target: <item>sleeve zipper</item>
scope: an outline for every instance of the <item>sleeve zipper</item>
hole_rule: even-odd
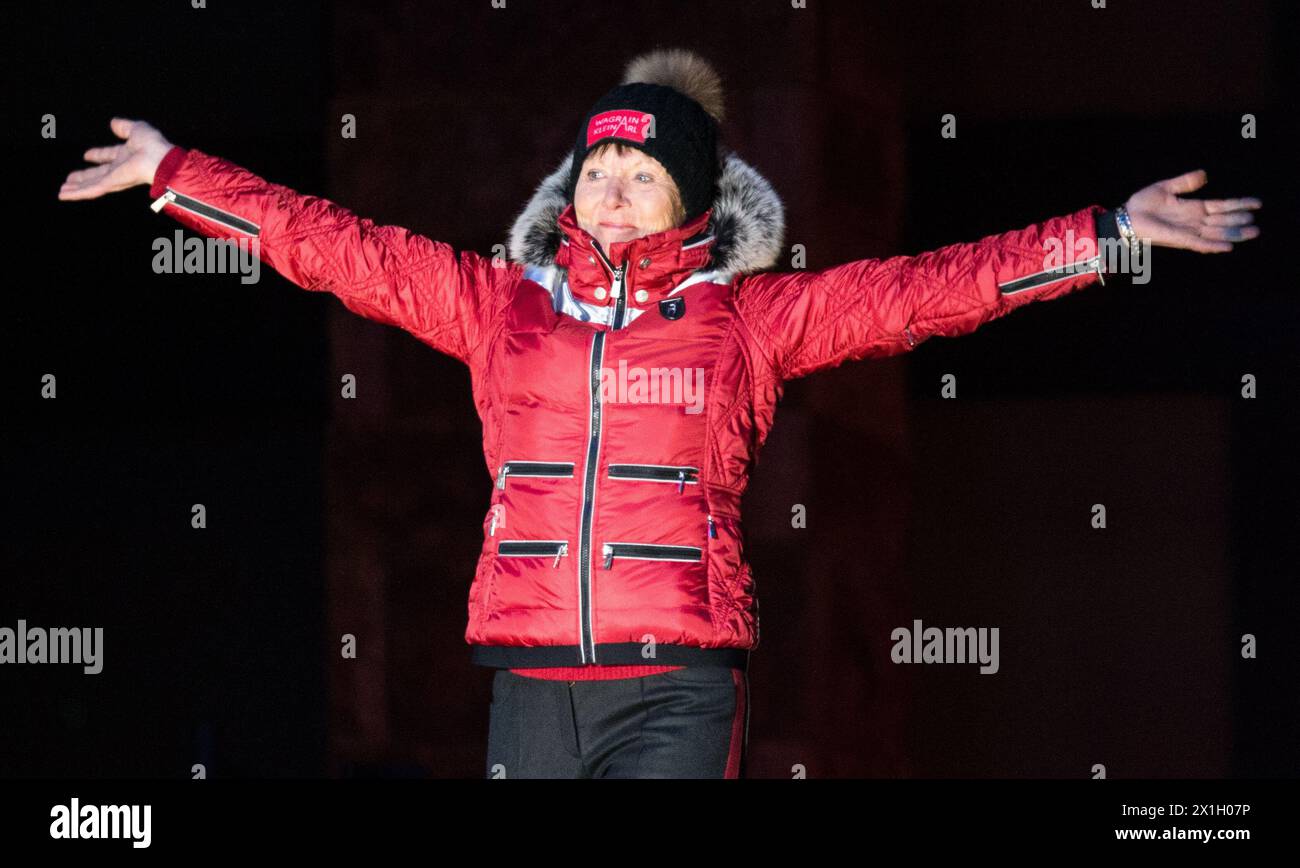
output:
[[[151,209],[156,212],[160,212],[166,204],[170,204],[231,229],[253,236],[260,235],[260,227],[255,223],[196,199],[177,192],[168,186],[165,192],[151,204]]]

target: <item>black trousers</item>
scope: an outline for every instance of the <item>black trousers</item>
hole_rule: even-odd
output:
[[[492,778],[742,778],[747,750],[749,690],[747,673],[739,669],[694,666],[649,676],[593,681],[549,680],[522,676],[500,668],[494,678],[490,714],[486,777]]]

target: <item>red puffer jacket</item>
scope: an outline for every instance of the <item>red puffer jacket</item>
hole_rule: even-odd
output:
[[[782,250],[783,212],[779,197],[754,169],[729,152],[713,208],[690,224],[602,249],[577,224],[563,193],[569,157],[542,183],[510,232],[510,259],[486,257],[359,217],[326,199],[297,193],[214,156],[176,148],[155,174],[154,207],[209,237],[257,239],[259,257],[301,288],[333,292],[352,312],[402,329],[469,366],[488,470],[495,480],[476,574],[469,589],[467,639],[475,663],[510,668],[645,664],[745,666],[760,637],[755,583],[746,559],[739,504],[786,381],[853,360],[905,352],[934,335],[958,336],[1032,301],[1055,298],[1095,282],[1103,271],[1096,251],[1098,204],[1018,230],[917,255],[855,261],[818,271],[768,272]]]

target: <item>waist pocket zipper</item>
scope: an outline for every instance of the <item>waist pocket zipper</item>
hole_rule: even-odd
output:
[[[558,568],[560,563],[560,559],[568,555],[568,542],[555,540],[503,540],[498,543],[497,553],[499,557],[545,557],[554,556],[553,567]]]
[[[702,558],[702,548],[690,546],[633,543],[621,543],[604,543],[602,547],[603,565],[605,569],[611,569],[615,558],[622,558],[684,562],[699,562]]]
[[[536,477],[571,478],[574,474],[574,462],[508,461],[501,466],[497,479],[497,488],[504,490],[506,486],[508,475]]]
[[[690,466],[655,465],[649,464],[610,464],[608,471],[609,478],[616,479],[677,483],[679,493],[683,492],[685,484],[698,484],[698,468]]]

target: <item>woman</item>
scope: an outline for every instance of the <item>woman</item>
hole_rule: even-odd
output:
[[[156,209],[211,237],[257,240],[260,257],[302,288],[330,291],[355,313],[399,327],[468,365],[494,486],[476,575],[469,589],[467,638],[475,662],[495,668],[486,773],[494,777],[740,777],[747,739],[749,653],[758,645],[758,605],[744,549],[738,504],[786,381],[853,360],[905,352],[932,335],[961,335],[1028,302],[1056,298],[1099,281],[1111,266],[1098,243],[1146,242],[1203,252],[1220,252],[1259,234],[1251,219],[1258,199],[1199,201],[1179,198],[1207,181],[1200,171],[1150,185],[1113,212],[1096,205],[1025,228],[915,256],[853,262],[820,271],[773,272],[785,232],[782,203],[765,179],[717,141],[723,105],[718,75],[696,55],[674,49],[643,55],[581,121],[574,150],[540,186],[511,229],[508,261],[490,259],[356,216],[337,204],[274,184],[217,157],[173,146],[145,122],[113,119],[112,131],[126,142],[85,152],[96,167],[70,173],[58,196],[72,201],[148,183]]]

